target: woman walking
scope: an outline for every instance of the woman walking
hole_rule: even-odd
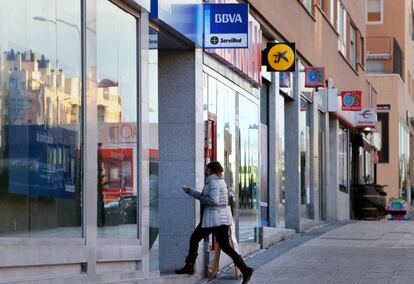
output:
[[[219,162],[213,161],[208,164],[205,170],[206,178],[205,185],[201,193],[187,186],[183,186],[184,192],[197,199],[200,200],[202,216],[200,222],[190,237],[190,245],[188,254],[186,259],[186,263],[184,267],[175,271],[178,274],[194,274],[194,265],[197,257],[198,245],[201,240],[212,233],[216,238],[219,245],[222,251],[232,258],[235,265],[241,270],[243,277],[243,284],[248,283],[254,270],[247,266],[240,255],[231,247],[229,240],[229,227],[232,223],[232,216],[230,207],[228,204],[228,189],[223,176],[223,169]]]

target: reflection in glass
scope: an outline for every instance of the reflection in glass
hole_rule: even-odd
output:
[[[300,132],[299,134],[300,138],[300,161],[301,169],[300,167],[301,179],[301,194],[302,214],[301,212],[303,218],[309,218],[310,214],[310,176],[310,115],[309,106],[307,102],[303,99],[301,99],[300,106],[300,120],[299,124]]]
[[[11,237],[64,237],[69,238],[82,236],[81,223],[81,151],[80,147],[81,97],[81,46],[79,29],[80,25],[80,1],[47,0],[43,1],[16,1],[0,1],[0,27],[8,27],[0,29],[0,180],[0,235]]]
[[[348,167],[349,161],[348,140],[348,132],[343,128],[339,128],[338,133],[338,148],[339,170],[339,188],[341,191],[348,192]]]
[[[401,198],[408,200],[408,191],[411,190],[410,179],[410,132],[407,126],[400,122],[399,125],[399,194]],[[372,174],[373,169],[367,167],[366,174]],[[370,160],[366,163],[372,163],[372,159],[368,159]],[[368,157],[371,158],[371,156]]]
[[[325,153],[326,147],[325,143],[326,135],[324,114],[322,112],[318,112],[319,127],[318,142],[318,155],[319,157],[318,162],[318,166],[319,182],[318,180],[319,188],[318,186],[319,192],[319,204],[320,220],[326,220],[326,206],[325,208],[326,203],[325,180],[326,179],[325,174],[326,171],[325,166]]]
[[[137,238],[138,179],[137,174],[137,19],[110,2],[106,0],[97,0],[97,75],[98,79],[97,102],[98,142],[98,182],[97,186],[98,192],[98,237],[105,238]]]
[[[278,202],[279,224],[276,225],[279,227],[284,227],[285,225],[285,168],[285,103],[283,95],[277,95],[276,98],[276,147],[276,166],[277,178]]]
[[[239,116],[240,138],[240,151],[239,186],[239,238],[241,242],[246,241],[255,241],[255,235],[254,228],[258,226],[259,190],[259,165],[258,161],[259,157],[259,131],[258,127],[259,117],[259,110],[257,105],[240,94],[239,99]]]
[[[158,39],[158,33],[150,28],[150,39],[149,62],[149,111],[149,130],[150,142],[149,157],[150,161],[149,176],[149,194],[150,198],[149,202],[150,210],[150,227],[149,236],[150,240],[149,244],[150,252],[150,270],[159,270],[159,237],[158,209],[159,205],[158,200],[158,151],[159,147],[158,124],[158,49],[157,45]]]
[[[235,170],[236,168],[235,161],[235,98],[236,94],[234,90],[219,82],[217,82],[217,160],[223,165],[225,181],[232,193],[231,197],[235,195],[234,182]],[[232,204],[232,209],[234,209],[234,204]],[[209,79],[213,81],[213,78]]]

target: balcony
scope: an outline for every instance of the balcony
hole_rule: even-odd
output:
[[[403,66],[403,62],[404,58],[403,52],[400,46],[394,37],[367,37],[367,53],[366,57],[367,65],[367,74],[399,74],[402,80],[404,80]]]

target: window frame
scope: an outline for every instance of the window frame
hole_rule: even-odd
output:
[[[352,23],[350,26],[349,34],[350,38],[349,43],[349,61],[353,68],[356,68],[357,64],[357,29]]]
[[[337,21],[336,26],[338,34],[338,49],[346,58],[347,46],[347,11],[341,0],[337,0]]]
[[[379,25],[384,24],[384,0],[377,0],[380,1],[380,14],[381,20],[379,21],[369,21],[368,16],[368,1],[370,0],[367,0],[367,4],[366,19],[366,24],[369,25]]]

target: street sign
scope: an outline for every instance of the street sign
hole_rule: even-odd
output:
[[[376,113],[374,109],[370,108],[365,108],[360,111],[356,113],[356,117],[355,126],[356,128],[375,127],[375,126],[377,119]]]
[[[305,87],[312,88],[325,87],[326,85],[326,68],[324,67],[305,67]]]
[[[362,108],[362,92],[360,91],[343,91],[342,93],[341,91],[342,103],[342,110],[345,111],[360,111]]]
[[[267,67],[267,71],[272,72],[270,71],[285,72],[295,72],[295,55],[296,57],[295,43],[267,43],[267,49],[263,53],[264,62]]]
[[[390,110],[391,110],[391,105],[389,104],[377,104],[377,110],[381,111]]]
[[[205,22],[204,29],[204,48],[248,48],[248,38],[249,8],[248,4],[204,4],[204,16]]]

